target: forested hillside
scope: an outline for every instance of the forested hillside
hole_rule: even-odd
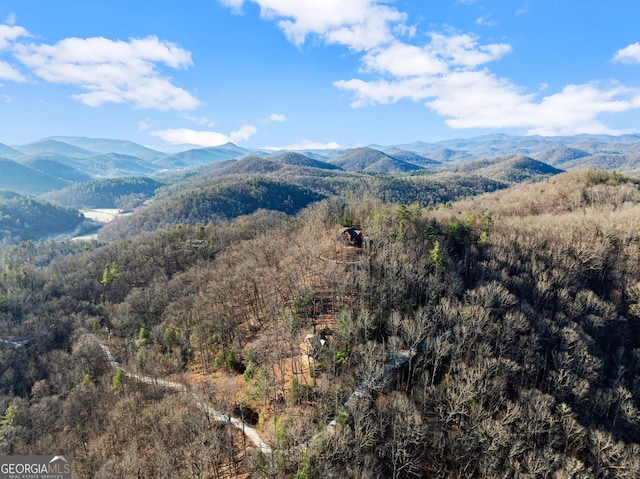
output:
[[[475,161],[459,166],[455,167],[455,171],[471,173],[472,172],[483,177],[511,184],[521,183],[528,181],[539,181],[547,177],[555,175],[563,171],[544,163],[533,159],[524,155],[507,155],[488,159]]]
[[[321,200],[323,196],[311,190],[295,184],[258,177],[239,178],[219,182],[212,186],[193,189],[158,202],[135,215],[107,225],[100,233],[101,239],[110,240],[124,236],[129,236],[144,231],[152,231],[166,226],[182,224],[203,224],[231,219],[254,212],[260,209],[279,211],[290,214],[294,214],[311,203]]]
[[[145,200],[153,196],[155,191],[163,184],[150,178],[138,177],[126,177],[122,178],[99,179],[77,183],[60,190],[43,195],[42,197],[58,203],[80,209],[105,208],[129,208],[137,206]]]
[[[366,171],[384,173],[398,173],[418,170],[422,168],[415,164],[406,162],[386,154],[381,151],[366,147],[354,149],[331,160],[331,163],[347,171]]]
[[[83,221],[83,216],[76,210],[51,203],[37,200],[31,197],[0,189],[0,232],[1,244],[5,245],[26,240],[36,239],[48,235],[58,234],[76,227]]]
[[[213,222],[230,219],[262,209],[273,210],[293,214],[312,203],[324,198],[341,196],[349,198],[369,197],[392,203],[417,203],[422,206],[431,206],[508,187],[507,183],[472,174],[423,172],[414,176],[338,171],[327,169],[322,163],[309,160],[314,166],[292,165],[287,157],[267,159],[251,156],[238,160],[217,163],[196,169],[167,175],[160,180],[166,185],[156,190],[150,206],[106,225],[100,233],[101,240],[109,240],[171,225]],[[115,196],[124,188],[138,185],[143,179],[96,181],[78,185],[46,196],[63,202],[72,201],[74,197],[85,198],[79,193],[99,191],[98,185],[104,186],[105,193]],[[84,201],[100,199],[94,192]],[[300,158],[294,158],[293,163],[299,163]]]
[[[439,206],[354,195],[298,203],[298,195],[311,200],[311,191],[261,178],[230,184],[237,202],[224,206],[248,214],[229,221],[198,216],[199,206],[220,202],[224,185],[180,193],[177,203],[158,203],[154,215],[181,217],[182,224],[154,222],[154,229],[134,236],[133,226],[124,239],[73,254],[68,250],[49,262],[12,263],[0,278],[0,445],[0,454],[23,454],[55,449],[74,454],[74,477],[116,477],[429,478],[546,477],[569,478],[637,478],[640,470],[640,204],[640,184],[624,176],[585,169]],[[193,398],[253,425],[271,449],[261,453],[236,429],[220,422]],[[376,369],[401,354],[410,359],[368,386],[346,409],[343,403]],[[143,382],[131,374],[180,382],[190,394]],[[362,249],[343,237],[343,224],[357,225],[364,235]],[[113,370],[104,349],[108,348],[129,374]],[[265,211],[290,200],[295,210]]]

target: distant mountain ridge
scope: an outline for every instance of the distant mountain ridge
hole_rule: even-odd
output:
[[[253,150],[243,148],[229,142],[223,145],[215,147],[211,147],[195,148],[165,156],[155,161],[156,164],[166,168],[182,168],[192,166],[202,165],[221,160],[235,159],[254,154]]]
[[[23,155],[23,153],[18,150],[15,149],[1,143],[0,144],[0,158],[12,159],[13,158],[18,157]]]
[[[309,167],[323,169],[330,169],[328,170],[338,169],[339,167],[331,163],[312,158],[303,154],[295,152],[287,152],[283,153],[280,153],[267,158],[278,161],[288,165]]]
[[[368,147],[357,148],[330,160],[330,163],[337,166],[346,171],[366,171],[384,173],[401,173],[423,169],[420,166],[397,159],[379,150]]]
[[[37,155],[35,156],[22,159],[20,163],[51,177],[70,182],[81,182],[90,180],[91,176],[63,163],[51,158],[47,158],[46,156]]]
[[[62,142],[93,152],[106,154],[113,153],[137,157],[148,160],[158,159],[166,154],[127,140],[119,140],[100,138],[72,137],[66,136],[58,136],[49,138],[51,140]]]
[[[63,188],[72,183],[59,178],[9,159],[0,159],[0,188],[18,192],[22,192],[35,195]]]
[[[568,147],[563,145],[557,145],[533,154],[532,153],[531,157],[551,165],[559,165],[575,159],[582,158],[590,155],[590,153],[580,149]]]
[[[404,150],[394,146],[395,147],[387,147],[381,150],[394,159],[409,163],[423,167],[427,167],[437,165],[441,163],[441,162],[416,153],[410,150]]]
[[[126,140],[65,136],[53,136],[24,145],[0,145],[1,172],[0,186],[33,195],[61,189],[75,183],[93,179],[127,177],[149,177],[179,170],[187,171],[207,165],[225,162],[233,162],[215,167],[224,169],[225,174],[279,170],[282,166],[386,174],[413,174],[423,170],[436,171],[463,171],[459,167],[470,162],[521,154],[562,171],[590,167],[628,171],[640,169],[640,135],[583,135],[556,137],[528,136],[514,136],[503,134],[494,134],[468,138],[461,138],[429,143],[422,141],[388,146],[376,145],[353,148],[311,149],[295,151],[277,151],[246,148],[230,143],[213,147],[196,147],[192,145],[176,145],[177,152],[167,153]],[[524,169],[529,173],[512,174],[513,178],[553,174],[553,168],[546,172],[538,165],[529,170],[521,163],[509,165],[505,163],[495,168]],[[501,175],[492,170],[477,173],[490,174],[495,178]],[[244,158],[253,158],[233,166]],[[265,158],[270,161],[258,161]]]
[[[245,156],[271,157],[293,153],[304,155],[309,159],[323,161],[337,166],[346,159],[347,168],[357,171],[369,169],[376,171],[402,171],[415,169],[382,157],[381,152],[394,160],[421,167],[430,167],[438,163],[461,162],[483,158],[518,153],[554,165],[597,154],[622,155],[626,160],[618,162],[626,168],[637,168],[636,161],[640,154],[640,135],[582,135],[553,137],[531,136],[514,136],[503,134],[494,134],[468,138],[453,139],[430,143],[419,141],[405,144],[348,148],[344,147],[324,150],[287,150],[275,152],[242,147],[231,143],[213,147],[199,147],[192,145],[181,145],[185,149],[172,153],[167,153],[125,140],[64,136],[54,136],[23,145],[0,145],[0,158],[12,159],[43,154],[56,154],[75,160],[103,155],[124,155],[144,166],[143,171],[129,172],[124,174],[148,174],[165,169],[188,168],[222,160],[239,159]],[[381,165],[373,166],[374,162],[385,160]],[[106,176],[95,172],[94,176]],[[93,169],[100,165],[89,166]]]
[[[89,150],[72,145],[72,144],[52,139],[44,139],[36,142],[13,148],[16,149],[27,155],[32,155],[44,153],[52,153],[62,155],[77,157],[92,156],[93,152]]]
[[[539,180],[549,176],[556,175],[564,171],[545,163],[521,154],[511,154],[513,155],[499,156],[494,158],[478,160],[461,165],[456,171],[470,173],[474,173],[487,178],[511,184],[534,180]]]

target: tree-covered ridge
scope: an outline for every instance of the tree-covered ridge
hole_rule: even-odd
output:
[[[107,240],[120,236],[134,234],[144,231],[151,231],[171,225],[186,224],[196,225],[232,219],[242,215],[250,214],[260,209],[278,211],[288,214],[294,214],[311,203],[322,200],[324,196],[300,185],[263,177],[243,177],[228,178],[211,185],[187,191],[157,202],[137,213],[107,225],[101,232],[100,237]]]
[[[283,163],[273,160],[250,155],[233,162],[233,163],[220,170],[219,174],[224,175],[265,175],[279,172],[283,167]]]
[[[330,163],[316,159],[314,159],[302,154],[293,152],[286,152],[284,153],[280,153],[270,157],[270,158],[281,162],[288,165],[308,167],[333,170],[338,169],[338,167]]]
[[[293,214],[309,204],[327,197],[370,198],[393,203],[417,203],[422,206],[431,206],[504,188],[507,184],[479,176],[447,173],[414,176],[334,171],[312,167],[303,167],[287,165],[279,161],[247,156],[222,168],[206,168],[194,173],[165,179],[167,186],[157,190],[157,199],[147,208],[105,226],[101,233],[101,239],[108,240],[124,235],[131,235],[169,225],[184,224],[204,224],[210,221],[226,220],[261,209],[273,210]]]
[[[463,165],[451,167],[454,171],[472,173],[487,178],[512,184],[520,183],[528,181],[539,181],[545,178],[561,173],[561,170],[550,165],[524,155],[517,154],[509,155],[486,159],[473,161]]]
[[[277,158],[269,159],[246,157],[218,167],[218,163],[185,173],[168,176],[165,180],[169,186],[157,192],[160,197],[165,198],[177,192],[193,188],[206,188],[209,184],[221,181],[223,177],[232,176],[232,181],[236,181],[244,175],[257,175],[279,181],[285,181],[306,187],[324,196],[347,196],[363,198],[372,197],[385,201],[404,203],[412,203],[417,200],[422,206],[435,205],[507,187],[507,183],[487,178],[477,174],[469,174],[445,172],[436,173],[424,170],[410,174],[388,174],[376,172],[350,172],[317,167],[292,165]]]
[[[83,217],[77,210],[65,207],[6,190],[0,190],[0,236],[4,245],[24,240],[34,239],[49,235],[60,233],[72,229],[77,226],[83,221]]]
[[[291,153],[272,159],[264,159],[257,157],[247,157],[240,160],[220,161],[197,169],[165,174],[155,179],[144,177],[130,177],[97,179],[75,183],[58,190],[42,194],[43,199],[80,209],[109,208],[118,208],[126,211],[138,208],[149,200],[159,204],[165,201],[175,201],[176,195],[200,189],[206,190],[213,184],[229,185],[234,182],[242,183],[247,176],[259,176],[275,182],[288,183],[312,190],[315,199],[331,196],[372,197],[385,201],[411,203],[417,200],[421,206],[433,205],[506,187],[505,183],[488,179],[482,176],[445,173],[418,175],[413,176],[339,171],[325,168],[324,163],[313,160],[302,162],[296,156],[290,162]],[[236,200],[219,200],[214,208],[231,207],[229,213],[222,211],[212,212],[212,219],[233,217],[239,212],[252,211],[253,200],[245,202],[248,208],[238,207]],[[134,219],[126,228],[130,234],[153,229],[155,222],[143,227],[146,221]],[[193,220],[202,221],[205,216],[201,212],[208,207],[202,204],[197,214],[185,213],[182,219],[186,222]],[[219,199],[227,193],[232,196],[237,194],[233,188],[225,188],[215,194]],[[56,161],[46,160],[47,167],[51,167]],[[293,192],[293,198],[300,197],[299,192]],[[168,218],[172,223],[174,215],[170,212]],[[262,207],[271,208],[268,201]],[[39,239],[31,234],[24,237]],[[281,203],[276,209],[282,210]],[[301,166],[297,163],[303,163],[308,166]],[[276,202],[281,202],[275,195]],[[136,230],[139,225],[142,229]]]
[[[153,196],[162,183],[149,178],[139,177],[98,179],[74,184],[63,189],[43,195],[44,198],[72,207],[80,209],[105,208],[125,208],[134,206]]]
[[[451,173],[443,173],[435,175],[423,175],[419,173],[415,176],[403,177],[381,176],[372,181],[370,194],[376,198],[385,202],[407,204],[416,202],[423,207],[440,205],[464,198],[472,197],[506,188],[508,184],[476,175],[470,175]]]
[[[640,191],[636,182],[614,173],[591,170],[568,174],[437,207],[383,203],[375,199],[321,200],[293,216],[262,211],[232,221],[168,227],[56,260],[39,268],[30,263],[6,268],[0,280],[0,329],[7,340],[30,339],[23,347],[0,349],[0,413],[4,412],[0,441],[0,454],[31,453],[54,444],[72,452],[79,477],[193,477],[197,472],[214,477],[409,477],[450,478],[520,477],[635,478],[640,467],[640,313]],[[149,385],[117,380],[93,336],[108,342],[126,369],[157,378],[178,374],[220,410],[252,422],[272,447],[273,456],[259,456],[188,400]],[[354,389],[397,352],[425,343],[427,347],[394,373],[375,383],[347,413],[341,407]],[[347,220],[362,227],[366,241],[362,250],[344,244],[341,225]],[[310,333],[324,331],[330,329],[323,344],[317,336],[311,376],[300,348]],[[325,423],[336,416],[336,431],[322,433]]]
[[[352,171],[367,171],[385,173],[397,173],[413,171],[422,169],[422,167],[412,163],[408,163],[400,159],[397,159],[381,151],[367,147],[360,147],[352,150],[331,160],[331,163],[345,170]]]

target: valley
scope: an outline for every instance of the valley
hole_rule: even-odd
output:
[[[89,231],[83,231],[82,234],[71,237],[72,240],[79,241],[97,240],[99,231],[102,227],[104,225],[115,219],[124,213],[120,210],[115,208],[106,208],[102,209],[80,210],[80,211],[85,218],[95,223],[93,228],[89,227]]]

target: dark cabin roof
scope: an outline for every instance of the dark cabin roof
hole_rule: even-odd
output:
[[[360,236],[360,234],[356,229],[352,228],[347,228],[344,232],[344,233],[349,234],[350,238],[354,241],[358,239]]]

